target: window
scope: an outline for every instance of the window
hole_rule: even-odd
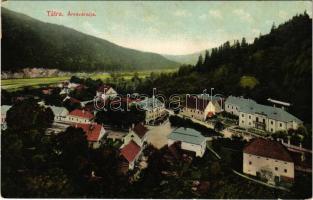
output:
[[[284,172],[287,173],[287,169],[284,169]]]
[[[244,123],[244,120],[242,120],[242,123]]]
[[[273,121],[271,121],[271,125],[273,125]]]
[[[244,117],[244,114],[242,114],[242,117]]]
[[[278,171],[278,167],[275,167],[275,171]]]
[[[228,107],[229,108],[230,108],[229,104]]]
[[[251,119],[251,115],[249,115],[249,119]]]
[[[232,108],[233,110],[233,105]]]
[[[273,132],[273,129],[271,127],[271,132]]]
[[[256,117],[256,122],[258,122],[258,117]]]
[[[249,122],[249,125],[251,125],[251,122]]]
[[[280,123],[280,127],[282,127],[282,123]]]
[[[265,119],[263,119],[263,123],[265,123]]]
[[[251,163],[253,162],[249,161],[249,165],[253,164]]]

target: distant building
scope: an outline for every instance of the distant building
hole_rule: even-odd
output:
[[[66,121],[67,116],[69,113],[69,111],[65,108],[63,107],[49,106],[51,109],[54,115],[54,120],[55,122],[59,122]]]
[[[94,116],[93,114],[87,111],[78,109],[74,109],[76,110],[71,111],[67,116],[65,120],[66,121],[70,123],[78,123],[89,124],[91,123]]]
[[[136,162],[137,162],[142,152],[142,150],[138,144],[132,140],[130,142],[121,148],[121,152],[120,150],[123,160],[123,162],[127,164],[128,165],[128,169],[133,170]]]
[[[281,108],[264,105],[255,103],[248,106],[244,106],[240,107],[239,112],[239,126],[245,128],[254,128],[273,133],[277,131],[286,131],[289,129],[298,129],[298,127],[302,125],[302,121]]]
[[[145,123],[147,124],[152,123],[159,118],[160,118],[168,113],[167,112],[165,109],[165,104],[158,99],[158,98],[153,97],[151,98],[146,98],[143,100],[135,103],[139,106],[139,108],[145,111]]]
[[[131,141],[135,142],[136,144],[142,148],[144,148],[147,140],[147,134],[148,130],[145,126],[140,123],[139,123],[131,128],[130,128],[129,132],[124,138],[124,145],[122,147],[126,145]]]
[[[110,86],[102,84],[97,90],[96,92],[96,96],[105,100],[108,99],[116,97],[119,94]]]
[[[206,138],[199,132],[193,129],[180,127],[180,128],[175,129],[167,138],[168,138],[168,147],[177,142],[180,142],[181,149],[189,151],[195,152],[197,157],[201,157],[204,155],[206,148]]]
[[[87,140],[89,144],[89,146],[95,149],[100,147],[102,143],[102,139],[105,134],[106,134],[105,130],[102,125],[94,123],[90,124],[77,124],[76,127],[78,128],[82,128],[85,133],[87,137]]]
[[[222,111],[220,102],[216,99],[212,99],[212,102],[210,98],[205,98],[198,95],[199,96],[190,96],[186,98],[186,101],[184,105],[183,104],[183,108],[180,113],[180,114],[199,120],[204,121],[209,117],[210,117]]]
[[[1,105],[1,129],[4,130],[7,128],[7,124],[6,119],[7,111],[13,106],[7,105]]]
[[[293,182],[294,178],[294,162],[287,149],[280,143],[272,140],[268,140],[260,138],[254,138],[243,150],[243,172],[250,175],[259,177],[259,178],[267,180],[268,183],[272,184],[276,184],[280,182]]]
[[[229,113],[233,114],[237,116],[239,116],[239,112],[240,108],[250,107],[257,103],[254,100],[250,99],[246,99],[242,97],[229,96],[226,100],[225,103],[225,111]]]

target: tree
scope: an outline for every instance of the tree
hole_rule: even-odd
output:
[[[13,129],[16,130],[23,131],[33,129],[37,129],[44,130],[52,125],[54,119],[54,115],[50,108],[45,108],[44,106],[40,106],[36,101],[32,99],[28,99],[18,103],[12,106],[12,108],[8,110],[7,115],[7,123],[8,127]]]

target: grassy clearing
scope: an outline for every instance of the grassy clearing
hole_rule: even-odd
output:
[[[66,76],[64,77],[60,77],[38,78],[29,78],[9,79],[1,80],[1,89],[3,89],[11,91],[22,89],[24,87],[40,87],[45,85],[49,85],[56,84],[62,81],[70,79],[70,76]],[[149,76],[151,72],[153,72],[157,74],[160,73],[168,73],[173,72],[176,70],[174,69],[167,69],[163,70],[140,71],[137,72],[140,78],[145,78]],[[93,73],[91,74],[76,75],[78,76],[85,77],[85,78],[89,77],[93,79],[99,79],[104,80],[111,77],[112,76],[108,73]],[[136,72],[119,72],[121,73],[116,73],[117,76],[122,77],[127,80],[131,79],[134,75]],[[77,74],[72,74],[75,75]]]

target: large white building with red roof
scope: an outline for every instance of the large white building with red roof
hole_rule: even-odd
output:
[[[135,164],[138,159],[139,158],[142,151],[141,147],[132,140],[130,142],[121,148],[121,155],[125,163],[126,161],[128,165],[128,167],[130,170],[134,169]]]
[[[105,134],[106,134],[105,130],[102,125],[94,123],[90,124],[76,124],[77,129],[78,128],[82,128],[86,135],[87,139],[88,142],[90,147],[94,148],[98,148],[100,147],[102,143],[102,139]]]
[[[287,149],[280,143],[272,140],[268,140],[261,138],[254,138],[243,150],[243,172],[250,175],[258,177],[262,179],[266,179],[270,184],[276,184],[282,181],[287,182],[293,182],[294,178],[294,163],[292,158]]]
[[[94,115],[88,111],[84,110],[76,109],[72,111],[67,115],[67,116],[65,121],[71,123],[77,123],[90,124],[92,121],[94,117]]]

